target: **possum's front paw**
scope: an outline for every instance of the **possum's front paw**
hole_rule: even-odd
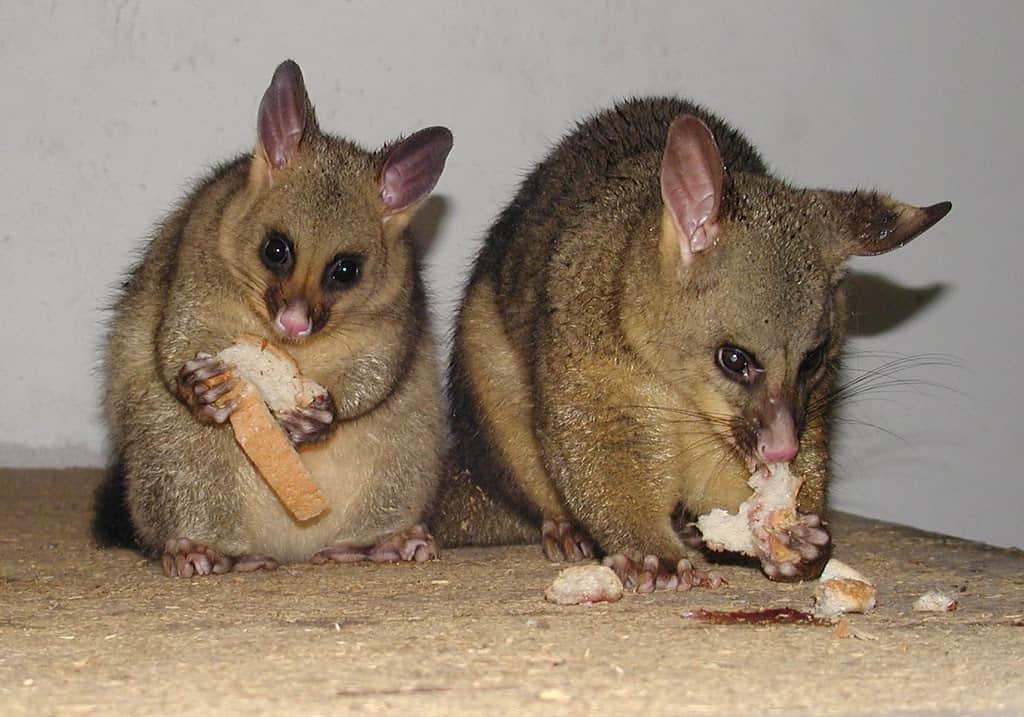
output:
[[[809,579],[818,576],[827,556],[830,537],[819,516],[812,514],[798,516],[795,523],[778,528],[761,527],[754,532],[757,550],[765,575],[775,581],[793,581]]]
[[[714,588],[719,586],[725,581],[718,572],[697,570],[689,560],[683,558],[671,567],[653,555],[647,555],[640,564],[620,553],[606,557],[603,561],[604,565],[611,568],[618,576],[626,589],[632,589],[639,593],[648,593],[658,589],[665,590],[686,591],[696,587]]]
[[[298,408],[285,411],[275,412],[275,417],[280,425],[286,432],[293,445],[311,444],[325,441],[336,426],[335,419],[335,406],[332,398],[329,393],[318,395],[308,408]]]
[[[543,551],[548,560],[555,562],[567,561],[572,562],[593,558],[595,554],[595,546],[593,541],[583,529],[570,520],[561,519],[557,520],[544,520],[541,531]]]
[[[237,385],[237,380],[233,378],[229,367],[221,360],[207,353],[198,352],[192,360],[186,362],[180,370],[177,379],[178,392],[181,398],[199,420],[206,423],[224,423],[239,404],[235,399],[225,401],[221,400]]]

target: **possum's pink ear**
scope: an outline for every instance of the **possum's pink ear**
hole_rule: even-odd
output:
[[[684,261],[689,261],[693,255],[713,245],[718,233],[718,214],[721,202],[724,171],[718,147],[710,130],[703,121],[692,115],[683,115],[675,119],[670,126],[661,165],[660,185],[667,218],[671,219]]]
[[[386,149],[386,158],[380,172],[380,196],[383,203],[385,216],[392,216],[414,207],[430,193],[438,181],[445,166],[446,159],[453,145],[453,135],[447,128],[436,126],[420,130],[407,138]]]
[[[278,66],[259,106],[257,123],[258,141],[255,153],[256,164],[264,165],[259,168],[272,175],[273,171],[285,168],[295,157],[302,139],[316,128],[315,115],[308,98],[300,68],[294,61],[286,60]]]

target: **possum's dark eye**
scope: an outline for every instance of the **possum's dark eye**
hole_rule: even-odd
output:
[[[729,345],[724,345],[718,349],[716,356],[716,362],[727,378],[740,383],[750,383],[761,370],[752,356],[740,348]]]
[[[800,365],[799,371],[802,376],[807,376],[814,373],[821,366],[827,351],[828,342],[827,340],[816,348],[806,354]]]
[[[271,271],[279,275],[287,273],[291,268],[294,262],[294,247],[286,235],[278,231],[272,231],[267,234],[261,249],[261,258],[264,265]]]
[[[326,287],[332,289],[342,289],[350,287],[356,283],[360,278],[362,270],[362,258],[355,255],[340,255],[335,257],[326,269],[324,280]]]

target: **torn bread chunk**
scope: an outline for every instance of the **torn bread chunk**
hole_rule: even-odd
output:
[[[826,565],[816,587],[814,597],[815,604],[814,613],[821,617],[833,617],[846,613],[866,613],[875,607],[877,590],[874,584],[856,570],[838,560],[830,559]]]
[[[219,353],[217,357],[233,369],[233,374],[238,378],[255,386],[272,412],[278,412],[308,407],[319,397],[327,394],[327,390],[316,382],[302,376],[296,363],[288,354],[256,336],[245,334],[238,337],[235,343]]]
[[[545,599],[558,605],[590,604],[600,602],[615,602],[623,596],[623,584],[614,571],[607,566],[595,564],[568,567],[563,570],[545,592]]]
[[[779,541],[776,535],[797,523],[796,498],[803,481],[791,472],[788,464],[778,463],[756,471],[747,482],[755,492],[750,498],[742,503],[737,514],[732,514],[720,509],[715,509],[705,515],[698,517],[697,524],[707,546],[711,550],[737,552],[757,557],[767,557],[776,562],[797,562],[801,559],[798,553]]]
[[[932,590],[920,596],[913,606],[913,611],[947,612],[951,612],[957,610],[959,606],[959,602],[955,593],[945,592],[937,590]]]
[[[232,345],[219,353],[218,357],[231,368],[232,375],[239,379],[239,386],[223,397],[222,401],[237,400],[238,404],[229,419],[238,443],[281,502],[297,521],[307,521],[321,514],[329,506],[291,442],[270,411],[279,412],[309,407],[317,398],[328,393],[325,388],[301,375],[293,359],[286,353],[255,336],[243,335]]]

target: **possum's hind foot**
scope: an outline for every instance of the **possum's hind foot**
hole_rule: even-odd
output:
[[[267,556],[249,555],[237,557],[226,556],[208,547],[185,538],[167,540],[161,560],[164,574],[170,577],[191,577],[197,575],[223,574],[232,571],[246,572],[262,569],[273,570],[278,567],[278,561]]]
[[[203,545],[194,542],[185,538],[167,540],[161,560],[164,574],[169,577],[191,577],[195,575],[223,574],[230,571],[234,565],[234,561],[231,557],[223,555]]]
[[[768,578],[778,581],[791,581],[804,580],[816,577],[820,571],[827,557],[830,538],[819,516],[812,514],[803,514],[798,516],[797,522],[780,529],[769,529],[762,527],[763,534],[755,533],[755,543],[758,547],[763,569]]]
[[[262,569],[267,570],[276,570],[279,566],[279,562],[273,557],[262,555],[244,555],[235,559],[232,569],[235,572],[251,572]]]
[[[722,576],[716,571],[697,570],[689,560],[683,558],[671,569],[654,555],[647,555],[640,564],[620,553],[605,558],[602,563],[611,568],[618,576],[626,589],[632,589],[639,593],[649,593],[655,590],[686,591],[696,587],[715,588],[724,583]]]
[[[541,530],[542,545],[544,553],[548,560],[555,562],[567,561],[574,562],[595,557],[595,548],[594,543],[584,530],[573,522],[565,519],[544,520]]]
[[[406,561],[423,562],[438,558],[438,549],[432,536],[424,525],[416,525],[387,537],[369,550],[369,560],[376,562]]]
[[[416,525],[410,528],[394,533],[374,546],[362,546],[345,543],[324,548],[314,554],[311,560],[314,564],[323,564],[329,562],[347,563],[364,561],[377,562],[423,562],[437,558],[439,553],[434,539],[423,525]]]

